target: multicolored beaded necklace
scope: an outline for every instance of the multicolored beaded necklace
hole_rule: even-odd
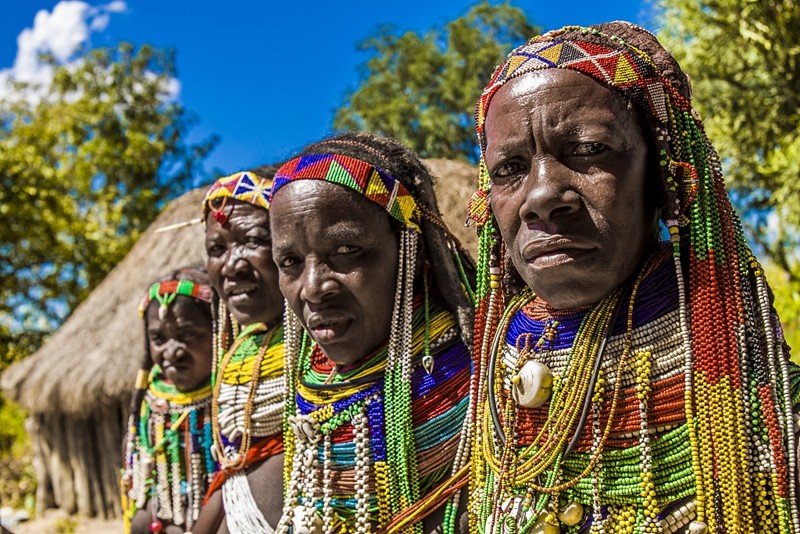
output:
[[[422,215],[437,226],[443,223],[438,215],[420,205],[404,184],[386,171],[362,160],[340,154],[310,154],[289,160],[276,173],[272,194],[295,180],[322,180],[350,188],[387,211],[388,215],[403,225],[399,233],[398,267],[389,337],[386,346],[356,369],[340,370],[325,362],[316,350],[306,359],[309,337],[300,335],[300,320],[289,310],[286,315],[287,348],[285,352],[287,418],[283,426],[286,446],[284,478],[287,484],[279,532],[309,532],[320,527],[323,532],[368,532],[376,522],[382,534],[409,530],[421,533],[423,518],[445,502],[444,532],[454,533],[460,488],[466,481],[472,413],[466,390],[444,386],[428,375],[448,383],[452,373],[466,372],[462,387],[471,388],[468,367],[463,359],[466,350],[460,342],[434,359],[433,347],[458,334],[455,318],[449,313],[429,309],[427,277],[423,275],[424,297],[418,303],[416,295],[418,245],[422,239]],[[427,397],[451,399],[444,413],[432,410],[421,416],[420,392],[428,380],[434,380],[434,388]],[[445,330],[435,336],[431,329],[440,312]],[[349,485],[341,486],[339,472],[349,470]],[[428,486],[444,479],[451,470],[453,475],[430,492]],[[321,372],[329,372],[327,384],[318,384]],[[320,391],[345,389],[343,393],[321,395]],[[449,365],[438,365],[439,357]]]
[[[286,439],[286,447],[293,458],[287,498],[296,527],[315,528],[323,532],[369,532],[373,523],[385,528],[402,511],[427,494],[450,475],[468,406],[469,366],[468,349],[459,341],[457,324],[451,313],[425,305],[416,308],[410,345],[413,357],[410,396],[388,402],[386,392],[387,345],[354,366],[339,367],[330,362],[316,345],[303,352],[298,364],[298,379],[295,393],[297,412],[287,420],[292,430]],[[391,424],[400,412],[410,412],[411,417],[405,422],[407,429],[399,433]],[[402,464],[391,460],[400,447],[408,459]],[[407,499],[400,486],[403,480],[410,486],[414,500]],[[423,363],[426,354],[433,358],[429,373]],[[452,532],[455,525],[446,526],[444,532]]]
[[[282,326],[269,327],[263,323],[255,323],[240,329],[231,318],[231,326],[222,321],[215,335],[215,357],[212,372],[212,420],[215,457],[222,467],[210,485],[208,496],[221,487],[228,530],[234,533],[273,531],[254,499],[245,469],[258,462],[283,452],[282,436],[284,384],[282,363],[284,350]],[[229,318],[224,305],[220,303],[218,317]],[[234,332],[235,340],[228,346],[228,332]]]
[[[620,92],[637,110],[650,134],[667,198],[663,221],[670,235],[671,272],[660,266],[652,277],[644,276],[636,299],[631,298],[623,335],[617,322],[608,341],[609,360],[599,370],[592,388],[585,378],[590,359],[584,349],[595,345],[612,308],[605,300],[580,313],[530,319],[524,312],[538,309],[529,292],[507,304],[504,284],[503,243],[489,207],[490,179],[482,162],[479,189],[470,202],[470,219],[478,224],[480,237],[474,367],[478,377],[475,413],[484,414],[493,394],[501,419],[501,433],[482,417],[475,423],[471,467],[470,532],[521,532],[673,532],[681,529],[696,533],[799,533],[796,442],[792,427],[792,371],[762,269],[746,244],[740,223],[726,195],[720,161],[687,97],[644,51],[596,28],[569,27],[543,35],[513,51],[496,72],[477,105],[476,120],[479,141],[485,150],[484,122],[493,95],[509,79],[541,69],[566,68],[578,71]],[[555,375],[551,383],[535,373],[526,378],[552,387],[550,406],[518,410],[516,399],[527,395],[514,380],[520,380],[521,365],[544,360]],[[569,387],[584,390],[589,402],[585,428],[575,421],[575,410],[567,404]],[[666,290],[674,309],[650,314]],[[564,440],[578,432],[580,436],[574,451],[564,446]],[[514,446],[504,452],[496,448],[502,437]],[[576,504],[591,506],[587,519]],[[654,315],[646,322],[636,317]],[[570,346],[557,345],[567,338]]]
[[[189,531],[199,515],[203,497],[217,469],[211,450],[212,446],[210,407],[211,403],[211,384],[191,392],[181,392],[163,378],[159,366],[155,364],[150,375],[150,382],[139,415],[129,430],[123,481],[130,485],[125,516],[130,520],[138,509],[144,508],[148,499],[152,499],[156,517],[183,526]]]
[[[246,466],[247,453],[254,438],[271,436],[280,441],[283,415],[283,330],[281,324],[270,329],[263,323],[255,323],[243,329],[226,352],[218,348],[217,353],[222,355],[215,364],[212,370],[213,396],[212,401],[212,416],[215,453],[222,469],[228,472],[235,472]]]

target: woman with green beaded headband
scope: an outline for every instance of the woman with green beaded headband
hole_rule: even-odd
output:
[[[207,267],[214,292],[213,303],[215,325],[212,409],[212,432],[215,457],[221,467],[206,496],[206,504],[193,534],[217,533],[247,534],[253,532],[270,533],[277,524],[282,510],[283,439],[282,434],[284,381],[283,370],[283,299],[278,288],[277,270],[273,261],[268,196],[276,166],[265,166],[218,179],[208,190],[202,204],[206,237]]]
[[[496,71],[476,106],[476,125],[482,156],[479,188],[470,202],[470,218],[478,227],[480,239],[474,366],[478,379],[469,507],[472,532],[587,532],[798,533],[798,450],[792,419],[800,401],[796,367],[790,363],[764,274],[748,247],[724,188],[720,161],[692,107],[690,82],[672,56],[644,29],[623,21],[586,28],[569,27],[543,35],[514,50]],[[659,221],[670,239],[659,243]]]
[[[181,268],[153,284],[144,297],[139,309],[144,320],[145,340],[145,355],[132,398],[122,478],[123,507],[127,533],[163,532],[174,533],[190,532],[198,519],[205,492],[217,469],[211,453],[211,388],[210,383],[212,350],[211,289],[204,269]]]
[[[279,270],[280,287],[287,300],[287,325],[302,324],[306,334],[287,339],[286,360],[287,385],[286,464],[286,499],[279,532],[311,533],[414,532],[461,532],[459,505],[467,476],[470,418],[470,373],[468,344],[472,334],[472,261],[441,220],[430,174],[416,155],[397,141],[365,133],[345,133],[311,145],[277,171],[271,201],[274,257]]]

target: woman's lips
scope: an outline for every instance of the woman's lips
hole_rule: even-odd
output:
[[[535,240],[528,243],[522,250],[522,256],[525,262],[530,263],[537,263],[541,261],[550,262],[556,260],[570,258],[595,248],[593,245],[585,242],[567,238],[553,238],[542,240]]]
[[[345,317],[338,315],[327,316],[315,314],[309,317],[308,323],[308,328],[317,342],[321,344],[329,343],[342,336],[349,326],[350,320]]]
[[[254,293],[258,290],[258,286],[253,284],[245,284],[247,285],[233,286],[225,289],[225,294],[229,303],[243,303],[248,301],[252,298]]]

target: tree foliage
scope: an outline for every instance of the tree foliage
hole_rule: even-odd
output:
[[[361,80],[359,88],[348,96],[336,114],[334,126],[341,129],[365,129],[402,140],[424,157],[443,157],[477,162],[473,120],[474,106],[491,73],[509,51],[537,33],[538,29],[529,23],[523,11],[507,4],[495,5],[484,2],[471,8],[467,14],[448,23],[444,27],[431,29],[423,35],[410,31],[399,33],[390,28],[384,28],[361,44],[360,48],[369,54],[369,58],[361,67]]]
[[[660,0],[662,29],[660,36],[690,75],[694,86],[695,104],[704,118],[709,135],[721,154],[736,205],[744,215],[744,220],[751,239],[762,247],[769,260],[782,269],[790,282],[800,283],[800,258],[797,253],[800,236],[800,138],[797,131],[800,120],[800,7],[795,0]]]
[[[165,200],[186,191],[198,166],[215,143],[214,139],[191,145],[185,139],[193,119],[168,93],[175,74],[173,53],[144,46],[137,49],[126,43],[114,48],[92,50],[72,66],[54,66],[54,77],[51,85],[39,88],[17,82],[16,95],[28,95],[0,103],[0,246],[0,350],[4,364],[29,352],[86,296],[124,255],[159,211]]]

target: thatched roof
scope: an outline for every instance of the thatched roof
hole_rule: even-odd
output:
[[[78,306],[64,324],[36,353],[8,368],[0,378],[0,386],[8,396],[30,412],[47,412],[58,411],[77,416],[97,405],[127,400],[141,359],[144,344],[142,323],[137,311],[139,300],[151,282],[168,271],[181,266],[201,264],[205,260],[202,225],[195,224],[164,232],[155,232],[160,228],[199,217],[200,204],[204,190],[198,189],[190,192],[172,202],[140,238],[128,254],[110,273],[85,301]],[[446,160],[427,160],[428,167],[438,179],[436,188],[441,210],[446,221],[463,244],[475,255],[477,240],[473,229],[464,227],[467,201],[476,187],[476,169],[464,163]]]
[[[477,235],[474,227],[465,227],[465,221],[467,217],[467,205],[470,198],[477,188],[478,172],[476,168],[464,162],[444,159],[429,159],[424,160],[432,174],[436,179],[435,189],[440,210],[450,229],[477,261]]]
[[[185,265],[200,265],[204,260],[203,226],[196,224],[157,234],[157,228],[190,220],[199,216],[203,190],[194,190],[173,201],[139,239],[128,254],[74,311],[60,329],[48,339],[42,348],[28,358],[9,367],[3,374],[0,384],[7,395],[31,412],[61,411],[78,415],[99,403],[108,403],[128,396],[143,354],[143,326],[137,310],[140,299],[153,280],[172,269]]]

